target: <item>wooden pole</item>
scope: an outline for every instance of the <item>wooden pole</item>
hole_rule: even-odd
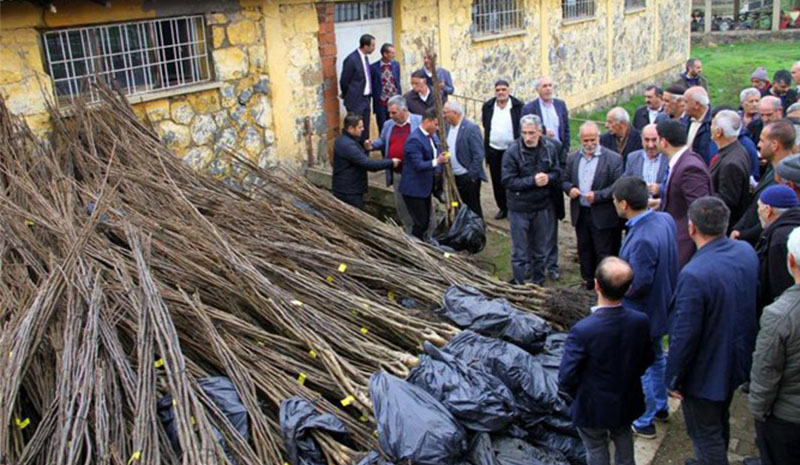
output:
[[[704,28],[704,32],[707,33],[711,32],[712,18],[712,0],[705,0],[705,5]]]
[[[773,0],[772,22],[771,27],[771,31],[778,31],[779,29],[781,17],[781,0]]]

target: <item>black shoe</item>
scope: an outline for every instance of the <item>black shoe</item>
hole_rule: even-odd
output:
[[[500,210],[494,217],[495,220],[501,220],[506,218],[507,216],[507,211],[503,210]]]
[[[555,282],[560,281],[561,275],[560,277],[560,272],[557,270],[547,271],[547,276],[550,280]]]
[[[669,421],[670,413],[668,407],[667,409],[659,410],[655,415],[655,420],[665,423]]]
[[[635,435],[648,439],[652,439],[656,438],[656,430],[655,425],[652,424],[641,428],[634,425],[632,425],[632,430]]]

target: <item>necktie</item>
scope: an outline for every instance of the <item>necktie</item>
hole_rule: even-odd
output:
[[[661,201],[662,199],[661,205],[663,206],[666,200],[667,194],[667,188],[669,179],[670,169],[669,163],[667,165],[664,174],[664,179],[661,184],[660,188],[661,192]]]

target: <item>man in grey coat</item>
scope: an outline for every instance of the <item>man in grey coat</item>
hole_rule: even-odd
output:
[[[481,182],[488,181],[483,166],[485,152],[483,138],[479,127],[464,117],[461,105],[453,101],[449,101],[444,105],[443,117],[447,125],[447,148],[451,156],[451,165],[458,191],[464,204],[483,219],[480,198]]]
[[[800,228],[795,228],[789,236],[787,247],[787,264],[795,284],[789,288],[772,304],[766,307],[761,317],[750,377],[749,405],[755,420],[757,441],[763,465],[783,465],[796,464],[800,453]]]
[[[660,189],[660,185],[666,176],[666,170],[668,163],[666,156],[660,153],[658,145],[658,135],[655,124],[648,124],[642,128],[641,137],[643,149],[632,152],[628,155],[627,162],[625,165],[624,176],[633,176],[642,179],[646,182],[651,197],[657,194]]]

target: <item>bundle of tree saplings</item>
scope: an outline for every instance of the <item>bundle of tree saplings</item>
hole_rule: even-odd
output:
[[[253,181],[246,191],[195,173],[167,149],[148,126],[138,121],[123,99],[102,88],[103,102],[63,120],[53,111],[54,130],[48,142],[38,138],[0,102],[0,326],[0,464],[279,464],[287,459],[277,420],[281,401],[296,395],[311,401],[319,412],[333,413],[346,424],[350,440],[345,444],[322,432],[313,433],[329,464],[348,464],[377,447],[367,386],[370,375],[380,369],[405,377],[424,340],[441,346],[459,331],[433,314],[447,286],[464,283],[542,317],[558,328],[571,324],[585,310],[588,296],[577,290],[506,285],[493,278],[470,258],[443,251],[405,236],[401,230],[345,205],[290,172],[262,170],[234,154],[225,154]],[[249,435],[243,437],[201,384],[212,377],[228,377],[248,415]],[[173,419],[168,435],[158,406],[165,398]]]

